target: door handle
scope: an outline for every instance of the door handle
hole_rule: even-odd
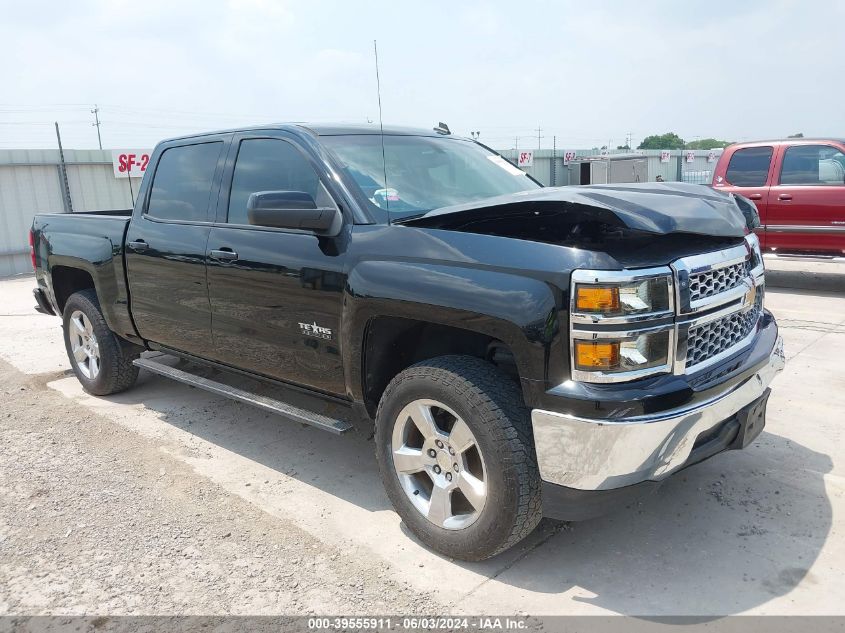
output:
[[[137,240],[133,241],[127,243],[127,247],[131,249],[132,251],[137,252],[142,252],[148,250],[149,246],[142,238]]]
[[[230,249],[224,247],[224,248],[217,250],[211,250],[209,253],[210,258],[215,260],[222,261],[236,261],[238,258],[238,254]]]
[[[753,193],[748,196],[749,199],[754,200],[761,200],[762,198],[762,194],[758,193]]]
[[[785,201],[793,200],[792,199],[792,194],[783,193],[778,195],[778,200]]]

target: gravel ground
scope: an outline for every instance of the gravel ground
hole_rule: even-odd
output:
[[[63,374],[27,376],[0,360],[2,450],[0,454],[0,614],[211,614],[409,613],[438,611],[436,601],[389,578],[389,565],[333,549],[295,526],[270,516],[198,475],[151,440],[130,432],[45,386]]]
[[[33,313],[30,276],[0,281],[0,595],[0,614],[89,614],[98,617],[86,622],[74,620],[62,631],[94,630],[102,619],[121,614],[393,614],[672,615],[721,616],[727,614],[845,614],[845,541],[841,529],[845,515],[845,432],[842,424],[845,407],[845,275],[833,264],[781,262],[769,262],[767,299],[786,341],[787,367],[773,384],[765,431],[747,450],[728,452],[670,478],[655,496],[606,516],[562,528],[546,523],[515,548],[483,563],[460,563],[425,549],[398,519],[382,489],[366,428],[337,437],[143,372],[133,390],[108,398],[89,397],[69,371],[58,319]],[[0,633],[43,630],[0,616]],[[152,627],[186,629],[183,621],[170,626],[154,620]],[[221,631],[219,619],[197,629]]]

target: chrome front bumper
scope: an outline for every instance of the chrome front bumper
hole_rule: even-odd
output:
[[[778,337],[768,363],[755,374],[734,389],[695,406],[618,420],[582,418],[538,409],[532,410],[532,422],[539,470],[543,481],[581,490],[609,490],[646,481],[659,481],[683,466],[688,461],[695,442],[699,435],[733,416],[746,406],[762,396],[776,374],[783,369],[785,362],[782,339]]]

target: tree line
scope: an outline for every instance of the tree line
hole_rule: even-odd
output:
[[[726,147],[734,142],[712,138],[700,139],[688,142],[671,131],[664,134],[651,135],[644,138],[637,149],[669,150],[680,149],[707,150]],[[789,135],[789,138],[802,138],[804,133],[800,133]],[[631,149],[626,146],[619,146],[618,149]]]

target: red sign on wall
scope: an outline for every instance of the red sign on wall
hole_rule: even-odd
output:
[[[150,150],[112,150],[112,157],[114,174],[116,178],[142,177],[148,165],[152,151]]]
[[[533,151],[520,151],[518,158],[518,167],[529,167],[533,166]]]

